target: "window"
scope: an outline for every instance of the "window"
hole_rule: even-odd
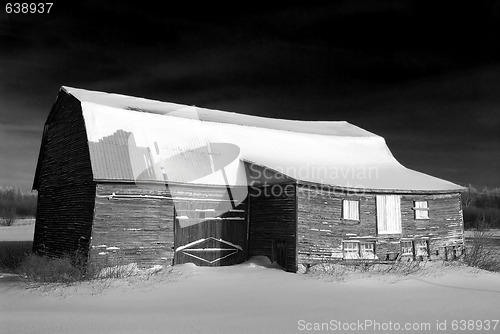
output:
[[[429,213],[428,202],[426,201],[415,201],[414,203],[415,219],[429,219]]]
[[[375,242],[343,241],[343,253],[344,259],[376,259],[375,252]]]
[[[342,203],[343,203],[342,210],[343,215],[343,219],[359,221],[359,201],[355,200],[348,200],[344,199]]]
[[[343,253],[344,259],[359,259],[359,242],[343,242]]]
[[[375,259],[375,243],[373,242],[363,242],[361,243],[360,244],[360,254],[363,259]]]
[[[377,224],[377,228],[378,234],[398,234],[402,232],[401,222],[400,196],[396,195],[377,195],[376,198]]]
[[[413,256],[414,252],[413,251],[413,241],[411,240],[401,240],[401,255],[404,256],[409,256],[407,255]]]
[[[429,252],[428,251],[428,241],[426,240],[417,240],[419,241],[415,241],[415,250],[416,256],[420,256],[427,257]]]

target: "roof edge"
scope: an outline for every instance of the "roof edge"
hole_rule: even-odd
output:
[[[316,187],[322,190],[340,190],[341,192],[362,193],[381,193],[388,194],[386,193],[407,194],[441,194],[460,193],[466,190],[466,188],[458,185],[456,189],[431,189],[433,190],[425,189],[395,189],[359,188],[338,186],[311,182],[299,180],[296,184],[311,187]]]

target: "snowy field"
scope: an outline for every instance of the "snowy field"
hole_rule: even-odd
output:
[[[493,328],[500,316],[500,274],[482,271],[455,264],[445,266],[441,263],[427,263],[423,269],[407,276],[400,273],[382,274],[378,271],[366,272],[347,272],[334,275],[291,274],[272,267],[265,258],[257,258],[241,265],[218,268],[197,267],[189,264],[178,266],[149,277],[139,277],[78,284],[70,286],[57,285],[27,289],[13,282],[0,284],[0,332],[6,333],[262,333],[332,332],[337,333],[500,333],[500,323]],[[474,320],[474,330],[454,331],[454,325],[460,326],[460,320]],[[490,325],[490,331],[476,330]],[[349,326],[349,330],[341,330],[342,326]],[[413,329],[404,331],[405,325]]]
[[[347,270],[343,266],[334,267],[334,274],[326,274],[322,271],[309,274],[292,274],[273,267],[266,258],[255,258],[238,266],[215,268],[198,267],[189,264],[168,268],[153,276],[138,276],[121,279],[87,282],[71,285],[49,285],[29,288],[4,276],[0,281],[0,333],[179,333],[427,333],[500,333],[500,323],[494,321],[500,319],[500,273],[492,273],[464,266],[457,263],[428,262],[419,271],[409,274],[395,270],[385,273],[387,267],[364,272]],[[0,238],[10,240],[32,240],[33,224],[21,223],[16,226],[0,229]]]
[[[12,226],[0,226],[0,241],[32,241],[34,233],[35,219],[20,219],[16,220]]]

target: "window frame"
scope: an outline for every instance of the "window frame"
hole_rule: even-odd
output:
[[[402,234],[402,223],[401,200],[401,195],[389,195],[385,194],[383,195],[376,195],[375,201],[376,211],[376,221],[377,235]],[[395,213],[395,217],[397,220],[395,224],[396,229],[389,229],[389,225],[387,219],[388,215],[386,211],[387,211],[388,205],[387,199],[393,199],[398,205],[396,212],[392,212]],[[384,205],[384,212],[381,212],[380,206],[383,201]],[[381,222],[381,217],[384,217],[386,220],[382,226]],[[381,230],[381,227],[385,227],[385,230]],[[384,199],[384,201],[381,200]]]
[[[429,244],[429,240],[427,239],[419,239],[414,241],[414,246],[415,256],[417,256],[428,257],[430,253]],[[424,252],[421,251],[424,250]]]
[[[342,242],[342,247],[343,259],[347,259],[350,260],[355,259],[359,259],[360,257],[360,242],[356,240],[357,241],[351,240],[345,240],[343,241]],[[348,244],[352,244],[357,246],[356,247],[351,249],[352,248],[346,248],[347,243]],[[346,257],[346,254],[351,254],[356,255],[353,257]]]
[[[376,242],[372,241],[362,241],[359,246],[360,258],[365,259],[376,259]],[[372,252],[365,252],[363,248],[364,245],[370,245],[371,251]],[[366,254],[369,254],[369,256],[366,256]]]
[[[429,201],[425,200],[414,200],[413,202],[414,218],[416,220],[428,220],[430,219],[429,214],[430,211],[429,206]],[[425,203],[425,207],[421,207],[417,206],[417,203]],[[424,217],[418,216],[423,213],[426,213],[426,217]]]
[[[414,240],[410,240],[406,239],[404,240],[400,240],[400,244],[401,256],[414,256],[415,254],[415,244]],[[406,252],[405,254],[404,250],[410,248],[411,250],[411,252]],[[404,243],[410,243],[410,247],[404,246]]]
[[[341,206],[342,204],[342,210],[341,214],[342,216],[342,220],[353,221],[359,222],[360,220],[360,203],[359,199],[353,199],[343,198],[342,201]],[[347,210],[347,212],[346,212],[344,203],[357,203],[357,219],[353,218],[346,218],[346,213],[351,212],[351,210]]]
[[[342,248],[343,258],[348,260],[357,259],[376,259],[376,242],[374,241],[347,240],[346,240],[342,240]],[[371,245],[371,252],[363,252],[363,245]],[[352,244],[357,246],[353,248],[346,248],[346,244]],[[353,257],[346,257],[346,254],[351,254],[356,255]],[[366,254],[370,254],[367,257]]]

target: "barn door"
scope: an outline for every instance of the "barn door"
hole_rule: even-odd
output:
[[[175,211],[175,229],[174,246],[175,250],[174,263],[179,264],[190,262],[202,266],[220,266],[236,264],[245,261],[247,256],[246,249],[247,232],[246,201],[236,206],[230,200],[224,199],[215,200],[197,199],[177,201]]]

